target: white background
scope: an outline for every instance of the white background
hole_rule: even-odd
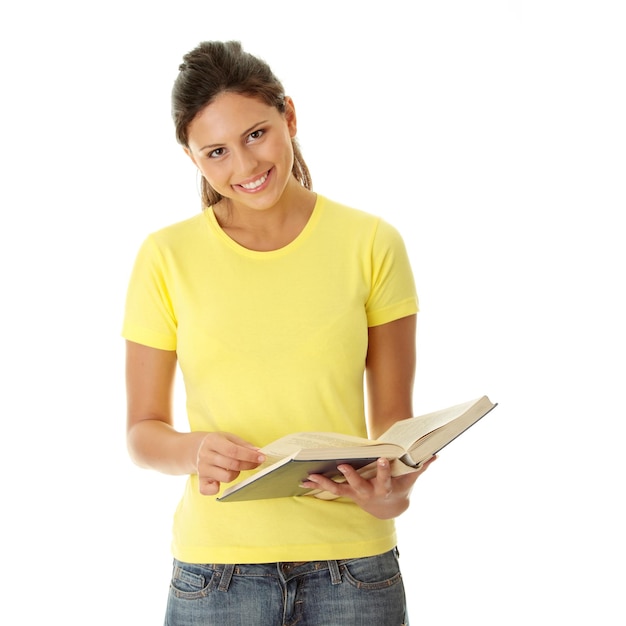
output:
[[[419,414],[485,394],[500,406],[447,450],[416,485],[411,509],[398,520],[403,567],[414,625],[624,624],[624,402],[624,239],[626,120],[624,12],[619,1],[498,0],[255,2],[69,2],[6,3],[0,11],[1,115],[0,257],[3,361],[0,452],[3,502],[1,540],[3,610],[16,612],[11,624],[151,625],[161,624],[170,572],[169,523],[183,480],[136,469],[127,458],[124,439],[123,341],[119,337],[126,284],[136,249],[146,233],[199,211],[196,173],[175,141],[169,114],[169,93],[182,55],[204,39],[240,39],[249,51],[266,58],[295,100],[300,124],[299,138],[318,192],[385,217],[403,232],[414,266],[421,305],[415,407]]]

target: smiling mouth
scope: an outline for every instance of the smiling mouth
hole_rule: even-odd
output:
[[[264,184],[267,179],[269,175],[269,170],[256,180],[251,182],[238,185],[247,190],[252,191],[260,187]]]

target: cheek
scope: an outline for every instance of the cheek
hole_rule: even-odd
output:
[[[274,154],[280,154],[286,162],[293,162],[294,155],[293,150],[293,146],[291,138],[286,132],[285,135],[277,139],[273,147]]]
[[[219,185],[220,177],[220,168],[215,166],[214,164],[210,164],[203,162],[198,166],[198,170],[202,175],[212,186]]]

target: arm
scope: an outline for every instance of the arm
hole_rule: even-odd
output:
[[[369,430],[373,438],[378,437],[397,420],[412,417],[412,399],[415,365],[416,316],[412,315],[389,323],[370,328],[366,369],[369,415]],[[334,494],[351,498],[365,510],[377,517],[385,519],[396,517],[408,508],[410,491],[418,477],[427,467],[430,461],[419,471],[392,478],[389,461],[379,458],[377,476],[369,480],[362,478],[355,469],[348,465],[338,466],[348,481],[340,484],[319,475],[309,476],[311,484],[306,486],[324,489]]]
[[[176,431],[173,426],[172,404],[173,388],[177,359],[176,352],[156,349],[128,341],[126,345],[127,428],[127,442],[130,456],[137,465],[170,474],[198,474],[201,494],[212,495],[219,490],[220,482],[231,482],[243,469],[253,469],[263,460],[254,446],[231,434],[199,432],[183,433]]]
[[[413,417],[412,397],[416,363],[416,314],[389,323],[368,328],[368,350],[366,362],[366,374],[368,398],[368,411],[370,436],[375,439],[388,429],[396,420]]]

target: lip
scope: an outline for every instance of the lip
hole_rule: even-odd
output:
[[[254,194],[258,193],[263,190],[268,186],[273,171],[273,167],[271,169],[261,174],[251,178],[241,183],[234,185],[239,191],[250,194]],[[243,186],[248,184],[253,183],[263,178],[265,175],[265,179],[259,186],[252,188],[247,188]]]

